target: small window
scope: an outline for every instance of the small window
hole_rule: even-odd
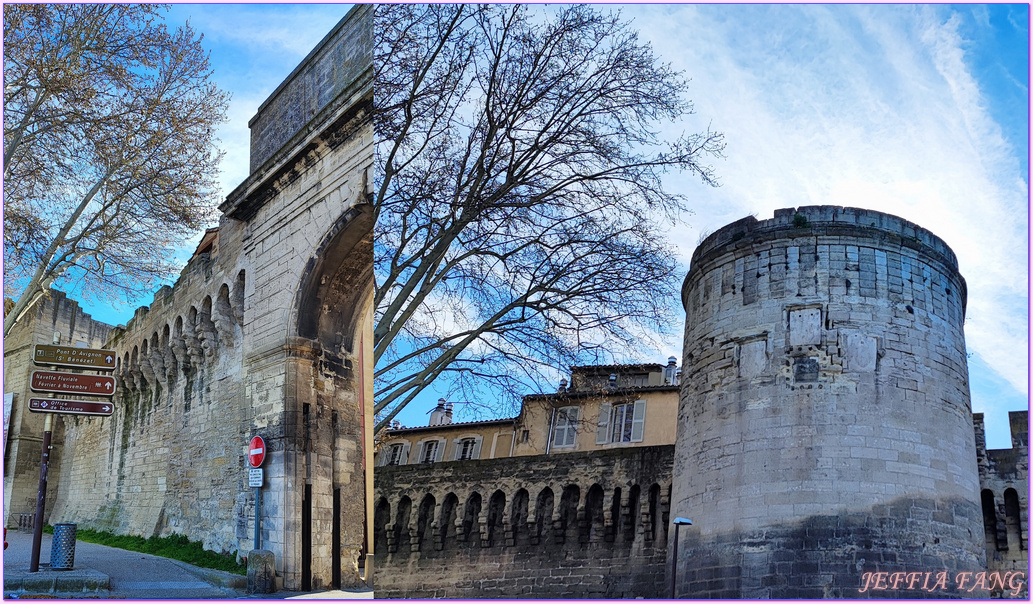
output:
[[[437,459],[437,453],[440,442],[434,439],[433,441],[428,441],[423,444],[422,452],[420,456],[420,463],[434,463]]]
[[[528,443],[529,441],[529,430],[523,430],[522,433],[521,438],[521,442],[524,443]]]
[[[645,400],[618,404],[604,403],[600,405],[599,418],[596,437],[596,444],[604,444],[638,442],[643,442],[644,430]]]
[[[649,385],[648,383],[649,375],[647,374],[635,374],[628,377],[628,387],[645,387]]]
[[[402,455],[404,447],[404,443],[400,443],[396,444],[393,444],[387,453],[388,457],[386,465],[400,465],[401,463]]]
[[[579,414],[579,407],[564,407],[557,410],[552,439],[552,445],[555,447],[572,447],[575,445],[578,416]]]
[[[631,442],[631,436],[634,411],[632,403],[613,405],[611,415],[611,425],[609,442],[613,443],[624,442]]]
[[[450,459],[458,461],[469,460],[477,460],[481,458],[480,454],[482,437],[480,436],[463,436],[452,441],[452,451]],[[441,441],[443,447],[445,441]]]
[[[463,438],[458,444],[457,460],[469,460],[473,458],[473,454],[476,443],[476,438]]]

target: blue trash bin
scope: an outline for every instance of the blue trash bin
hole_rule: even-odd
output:
[[[54,525],[54,530],[51,547],[51,557],[50,568],[53,570],[72,570],[74,565],[74,560],[76,539],[77,525],[73,523],[61,523]]]

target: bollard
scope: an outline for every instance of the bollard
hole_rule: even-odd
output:
[[[73,523],[60,523],[54,525],[54,530],[51,547],[51,557],[50,566],[51,570],[72,570],[74,565],[77,525]]]
[[[247,558],[247,594],[268,594],[276,591],[275,580],[275,564],[273,552],[266,550],[251,550]]]

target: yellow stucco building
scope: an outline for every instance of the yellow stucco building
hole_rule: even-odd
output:
[[[376,454],[376,466],[383,466],[591,451],[616,448],[673,444],[676,436],[679,372],[673,356],[666,365],[652,364],[585,366],[572,368],[570,383],[563,379],[557,392],[524,396],[520,413],[516,417],[483,421],[453,423],[451,404],[442,399],[431,413],[428,426],[404,427],[397,424],[385,432]]]

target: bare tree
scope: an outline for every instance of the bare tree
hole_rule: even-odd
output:
[[[376,158],[375,331],[377,431],[434,380],[447,379],[452,393],[475,399],[477,389],[485,386],[501,396],[518,395],[548,377],[548,368],[623,356],[619,351],[636,349],[650,332],[666,332],[677,290],[675,263],[663,234],[665,223],[678,222],[685,209],[684,199],[664,189],[660,180],[667,170],[687,170],[711,185],[717,184],[707,158],[722,155],[723,136],[709,131],[665,143],[655,128],[691,111],[681,76],[659,62],[622,19],[584,6],[550,9],[494,5],[378,6],[374,24],[380,40],[375,52]]]
[[[199,37],[187,26],[170,32],[161,21],[164,8],[156,5],[40,5],[5,5],[4,11],[4,294],[17,299],[4,318],[4,335],[52,287],[64,283],[86,294],[132,299],[172,272],[172,248],[213,216],[217,190],[214,178],[220,155],[214,150],[213,128],[224,119],[228,97],[210,81],[211,71]]]

